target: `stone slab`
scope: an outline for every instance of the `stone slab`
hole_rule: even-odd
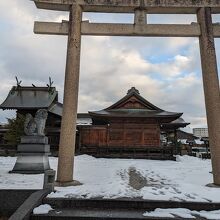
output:
[[[22,136],[21,139],[21,144],[48,144],[48,137],[44,136]]]
[[[147,211],[154,210],[159,207],[164,209],[173,208],[184,208],[192,210],[196,210],[198,211],[205,210],[209,211],[216,210],[220,209],[220,203],[210,202],[204,202],[182,201],[174,201],[152,200],[145,200],[141,198],[131,198],[127,197],[114,199],[96,198],[85,199],[81,198],[47,198],[49,197],[45,198],[44,203],[48,204],[59,209],[64,208],[72,209],[73,210],[79,208],[79,207],[84,208],[97,208],[101,207],[103,209],[115,209],[119,208],[121,209],[136,210],[141,209]]]
[[[15,189],[0,189],[0,214],[1,218],[6,219],[7,219],[18,209],[31,194],[37,191],[37,189]]]
[[[46,190],[48,189],[44,190],[40,190],[31,194],[24,202],[15,212],[9,219],[10,220],[26,220],[30,219],[31,214],[34,208],[42,204],[42,200],[50,193],[50,190]]]
[[[40,215],[38,214],[32,215],[31,219],[36,220],[52,219],[56,220],[67,219],[75,219],[86,220],[84,219],[92,220],[143,220],[150,219],[143,216],[144,210],[129,210],[123,209],[125,210],[115,209],[93,209],[88,207],[88,208],[67,209],[61,209],[57,210],[57,209],[51,211],[47,214]],[[157,218],[154,220],[161,220],[159,219],[167,220],[171,220],[175,218]],[[192,219],[187,219],[190,220]]]
[[[46,144],[19,144],[17,148],[17,151],[20,152],[26,152],[24,153],[28,152],[33,153],[37,152],[38,154],[38,152],[49,153],[50,151],[50,145]]]

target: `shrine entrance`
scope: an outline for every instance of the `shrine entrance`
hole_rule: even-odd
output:
[[[50,22],[35,22],[34,32],[38,34],[68,35],[68,41],[66,66],[64,92],[63,111],[60,140],[57,181],[59,185],[63,186],[74,184],[73,177],[73,168],[75,141],[76,122],[78,98],[80,57],[81,35],[106,36],[131,36],[154,37],[199,37],[204,91],[211,152],[213,173],[214,184],[220,185],[220,100],[219,85],[217,65],[214,38],[220,37],[220,24],[212,24],[212,14],[220,13],[220,0],[199,0],[195,1],[191,0],[64,0],[34,0],[37,7],[41,9],[64,11],[69,11],[69,21],[60,23]],[[82,21],[82,12],[119,13],[134,13],[134,20],[133,24],[90,23],[87,21]],[[146,14],[197,14],[197,23],[189,24],[147,24]]]

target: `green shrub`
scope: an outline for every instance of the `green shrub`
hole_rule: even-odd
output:
[[[4,138],[8,144],[16,145],[20,143],[20,137],[24,135],[24,126],[25,116],[21,115],[22,114],[17,114],[17,116],[18,117],[10,119],[8,118],[7,117],[8,123],[5,127],[9,129],[4,136]]]

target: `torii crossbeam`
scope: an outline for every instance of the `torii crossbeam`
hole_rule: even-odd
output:
[[[203,80],[206,108],[208,126],[212,161],[214,184],[220,185],[220,98],[218,74],[214,38],[220,36],[220,25],[212,23],[212,14],[216,13],[220,13],[220,0],[33,0],[38,8],[43,9],[65,11],[69,11],[69,21],[63,21],[62,23],[46,22],[35,22],[34,32],[38,34],[45,34],[68,35],[68,41],[66,67],[65,78],[63,112],[61,127],[57,181],[62,186],[74,184],[73,177],[73,166],[75,147],[75,138],[78,96],[80,57],[81,35],[114,36],[132,36],[179,37],[199,37]],[[134,24],[116,24],[90,23],[87,21],[82,21],[82,12],[126,13],[134,13]],[[151,14],[197,14],[197,23],[193,23],[188,25],[170,24],[147,24],[146,13]]]

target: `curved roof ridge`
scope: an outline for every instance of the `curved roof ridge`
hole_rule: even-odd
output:
[[[110,110],[115,108],[124,102],[130,98],[130,97],[135,96],[145,107],[150,109],[153,110],[159,110],[164,111],[164,110],[154,105],[141,96],[139,90],[138,90],[134,87],[130,87],[132,88],[128,90],[127,95],[126,95],[118,101],[112,105],[107,108],[103,109],[104,110]]]

